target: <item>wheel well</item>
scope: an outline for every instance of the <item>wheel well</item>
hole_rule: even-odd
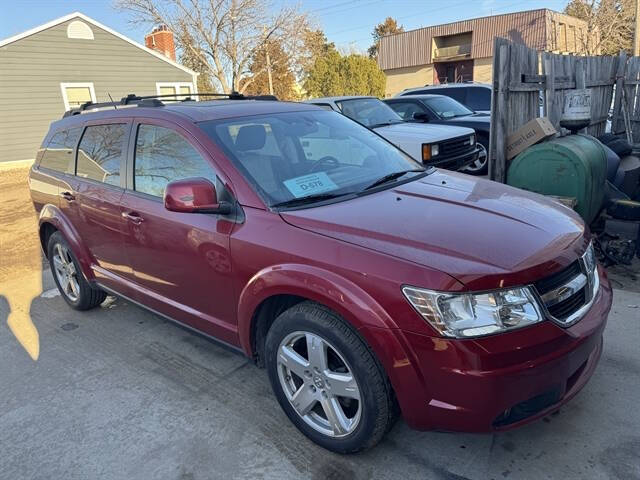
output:
[[[274,320],[283,312],[291,307],[308,299],[294,295],[281,294],[272,296],[262,301],[253,314],[251,326],[251,343],[254,360],[259,367],[264,367],[264,353],[265,341],[267,333]]]
[[[49,239],[53,233],[55,233],[57,230],[52,224],[48,223],[43,223],[40,228],[39,233],[42,248],[45,258],[49,255],[47,249]]]

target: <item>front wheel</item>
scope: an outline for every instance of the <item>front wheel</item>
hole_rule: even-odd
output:
[[[274,322],[267,335],[265,348],[268,373],[275,394],[282,408],[293,423],[309,438],[325,448],[340,453],[350,453],[370,448],[379,442],[394,420],[394,406],[390,386],[380,366],[362,339],[339,316],[327,309],[311,302],[303,302],[282,313]]]
[[[483,139],[479,139],[478,142],[479,151],[477,159],[472,163],[462,170],[463,173],[474,175],[485,175],[488,171],[488,142]]]

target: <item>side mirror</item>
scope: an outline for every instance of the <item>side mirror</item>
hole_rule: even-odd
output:
[[[413,119],[417,121],[424,122],[426,123],[429,122],[429,117],[426,113],[422,112],[417,112],[413,114]]]
[[[227,214],[231,213],[232,209],[232,205],[227,202],[218,202],[215,186],[209,180],[199,177],[197,178],[190,178],[173,181],[166,185],[164,196],[164,204],[166,209],[170,211],[185,213],[204,213]]]

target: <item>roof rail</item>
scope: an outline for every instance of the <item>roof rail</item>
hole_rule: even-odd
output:
[[[79,106],[64,113],[63,118],[70,116],[77,115],[90,110],[112,107],[115,109],[119,106],[160,107],[166,105],[159,99],[166,98],[170,98],[175,99],[179,97],[185,97],[178,101],[184,102],[189,101],[193,101],[193,97],[220,97],[227,98],[231,100],[263,100],[278,101],[277,97],[273,95],[258,95],[246,96],[235,91],[228,94],[222,93],[207,93],[171,94],[140,96],[131,93],[117,101],[95,103],[90,101]]]

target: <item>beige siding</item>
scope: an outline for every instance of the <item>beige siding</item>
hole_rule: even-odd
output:
[[[432,65],[423,65],[423,66],[403,68],[390,70],[385,71],[386,79],[386,96],[391,97],[405,89],[417,87],[425,85],[429,85],[433,83],[433,69]]]
[[[93,83],[97,101],[109,101],[109,93],[115,100],[131,92],[141,95],[156,94],[156,82],[193,82],[190,74],[99,28],[92,24],[88,23],[94,34],[94,40],[68,39],[66,32],[69,21],[63,23],[14,42],[0,48],[0,162],[33,158],[51,122],[61,117],[65,110],[60,83]]]
[[[473,79],[475,82],[488,83],[492,83],[492,68],[493,60],[491,56],[486,58],[480,58],[474,60],[473,74]]]

